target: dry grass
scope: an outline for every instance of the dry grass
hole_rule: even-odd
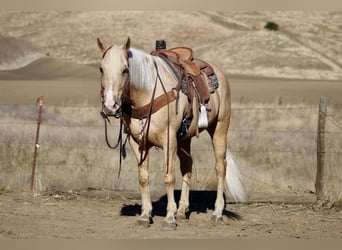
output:
[[[303,103],[283,105],[276,103],[234,103],[231,128],[228,136],[230,149],[239,162],[244,179],[244,184],[248,193],[260,192],[273,193],[310,192],[315,190],[314,185],[316,169],[316,148],[317,106]],[[44,106],[43,122],[41,128],[36,188],[41,190],[62,189],[84,189],[89,187],[122,190],[138,191],[136,161],[131,150],[127,147],[128,157],[123,162],[120,178],[117,178],[119,167],[118,151],[106,149],[103,132],[103,122],[99,115],[99,108],[82,105],[82,107]],[[1,156],[0,163],[1,173],[0,186],[9,189],[27,189],[29,184],[35,130],[36,106],[1,106],[0,113],[1,135]],[[193,140],[194,171],[191,188],[199,190],[215,189],[216,184],[214,166],[214,159],[208,134],[204,134]],[[339,169],[342,135],[341,129],[328,118],[327,127],[327,136],[326,183],[331,192],[340,195],[342,176]],[[161,150],[151,149],[151,191],[165,190],[162,179],[164,169],[153,162],[162,162]],[[338,121],[342,116],[341,110],[329,106],[329,112]],[[118,128],[115,122],[111,130],[112,136],[111,141],[115,140]],[[180,188],[180,174],[177,170],[177,188]]]
[[[229,138],[231,149],[235,151],[243,167],[243,172],[251,190],[263,190],[267,192],[285,192],[283,191],[315,192],[314,184],[316,175],[316,144],[318,109],[317,105],[309,105],[304,103],[294,104],[272,104],[249,103],[247,104],[234,104],[232,123]],[[341,110],[331,105],[328,111],[329,116],[327,120],[326,151],[325,179],[326,191],[330,191],[337,197],[341,198],[341,176],[338,163],[341,159],[342,137],[342,126],[337,122],[341,116]]]

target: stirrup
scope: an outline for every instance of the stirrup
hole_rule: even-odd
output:
[[[208,126],[208,120],[206,108],[205,106],[201,104],[199,117],[198,124],[198,128],[207,128]]]

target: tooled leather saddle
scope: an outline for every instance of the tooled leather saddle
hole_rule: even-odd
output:
[[[215,74],[213,69],[210,64],[200,59],[194,57],[194,53],[192,49],[187,47],[177,47],[169,49],[157,49],[151,52],[152,55],[156,55],[168,60],[173,66],[176,70],[175,74],[177,75],[179,82],[179,86],[180,90],[188,96],[188,99],[192,101],[195,96],[200,104],[205,104],[209,101],[210,97],[210,93],[213,93],[218,86],[218,82]]]
[[[164,40],[156,40],[156,49],[150,53],[153,55],[158,56],[165,60],[173,70],[178,79],[178,84],[176,88],[177,92],[181,91],[188,97],[189,105],[181,126],[177,134],[177,138],[182,138],[187,132],[192,120],[193,114],[193,101],[197,101],[201,106],[205,106],[208,102],[210,98],[210,94],[214,92],[218,87],[218,81],[215,73],[211,65],[200,59],[194,57],[194,53],[192,49],[187,47],[177,47],[169,49],[166,49],[166,44]]]

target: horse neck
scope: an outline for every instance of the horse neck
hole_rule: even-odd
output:
[[[134,86],[130,86],[129,93],[127,97],[128,101],[132,106],[136,107],[140,107],[145,105],[149,103],[151,99],[152,95],[152,92],[135,88]]]
[[[129,100],[132,105],[137,107],[146,105],[151,101],[155,86],[156,87],[154,97],[161,95],[164,91],[162,85],[162,83],[167,91],[171,89],[175,83],[169,80],[172,76],[170,70],[163,62],[159,57],[155,57],[147,53],[136,50],[132,50],[134,60],[130,60],[130,87]],[[157,72],[157,70],[161,80],[163,81],[160,82]]]

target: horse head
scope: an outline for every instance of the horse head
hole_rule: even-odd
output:
[[[104,111],[106,115],[113,115],[119,117],[120,110],[123,98],[127,91],[129,79],[129,71],[128,54],[130,46],[130,38],[128,37],[125,43],[121,46],[117,46],[115,45],[107,47],[103,44],[98,37],[97,42],[99,48],[102,53],[102,58],[100,67],[101,77],[101,95],[104,106]]]

